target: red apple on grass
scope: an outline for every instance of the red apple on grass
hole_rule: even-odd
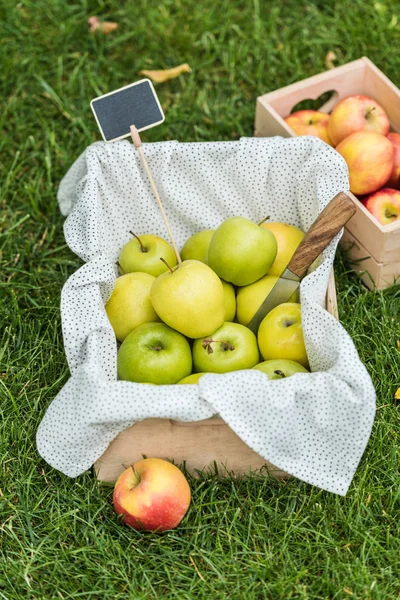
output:
[[[393,170],[394,162],[394,149],[393,145],[388,138],[379,133],[368,131],[360,131],[350,135],[341,141],[336,149],[346,161],[349,170],[350,186],[350,191],[357,195],[362,195],[374,192],[386,184]]]
[[[297,135],[312,135],[321,139],[329,145],[333,145],[328,134],[328,127],[329,115],[320,111],[310,110],[301,110],[293,113],[284,119],[287,124]]]
[[[328,125],[328,133],[333,144],[335,146],[351,134],[361,131],[367,131],[376,132],[386,136],[389,131],[390,127],[389,119],[385,111],[380,104],[370,97],[362,95],[351,95],[337,103],[331,112]]]
[[[113,496],[113,503],[116,513],[122,516],[122,521],[127,525],[135,529],[143,531],[165,531],[177,527],[185,515],[190,505],[191,493],[188,481],[178,467],[167,461],[159,458],[146,458],[127,468],[118,478],[115,484]]]
[[[393,145],[394,149],[394,167],[391,175],[387,183],[388,186],[392,188],[400,189],[400,133],[390,132],[387,137]]]
[[[388,187],[385,187],[362,199],[363,204],[382,225],[386,225],[400,219],[400,190],[393,189]]]

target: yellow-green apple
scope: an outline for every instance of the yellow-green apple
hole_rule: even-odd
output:
[[[329,114],[313,110],[301,110],[293,113],[284,119],[287,124],[297,135],[312,135],[319,138],[328,144],[333,145],[328,134],[328,130]]]
[[[118,260],[120,267],[124,273],[139,271],[148,273],[156,277],[167,270],[166,264],[159,259],[162,258],[172,267],[177,264],[177,259],[173,249],[169,243],[164,239],[158,236],[151,234],[145,234],[138,236],[132,232],[134,238],[124,245],[120,252]]]
[[[197,384],[199,379],[206,373],[201,372],[199,373],[193,373],[182,379],[183,380],[178,381],[178,384]]]
[[[163,323],[145,323],[132,331],[121,344],[117,356],[117,371],[120,379],[140,383],[144,382],[160,385],[174,384],[192,372],[192,357],[191,350],[188,340],[181,334]]]
[[[386,186],[397,189],[400,189],[400,133],[390,132],[387,137],[393,145],[394,149],[394,165],[393,170],[389,179]]]
[[[211,335],[195,340],[192,348],[194,371],[201,372],[224,373],[237,370],[249,369],[256,365],[259,361],[259,351],[256,337],[251,330],[244,326],[237,323],[226,322]]]
[[[277,254],[273,263],[268,272],[268,275],[274,275],[279,276],[283,273],[294,253],[304,236],[304,232],[295,226],[286,223],[278,222],[271,222],[267,221],[260,225],[273,233],[277,241]]]
[[[239,286],[247,285],[254,282],[267,273],[274,261],[277,253],[277,243],[273,233],[243,217],[229,217],[216,230],[211,239],[208,254],[208,264],[222,279]]]
[[[367,209],[378,221],[381,225],[386,225],[400,219],[400,190],[392,189],[394,188],[385,187],[363,198],[362,202]]]
[[[199,261],[187,260],[179,264],[175,267],[158,276],[153,283],[150,292],[151,301],[156,312],[165,323],[179,332],[190,338],[199,338],[210,334],[223,324],[225,317],[225,299],[223,287],[220,279],[210,267]]]
[[[209,244],[212,236],[215,230],[210,228],[209,230],[203,230],[196,233],[187,239],[182,248],[181,252],[181,256],[182,260],[197,260],[206,264],[207,264],[208,252]]]
[[[277,276],[268,274],[257,281],[247,286],[239,287],[237,291],[236,300],[237,309],[236,312],[236,316],[238,323],[247,326],[279,278]],[[298,289],[291,296],[290,301],[297,302],[299,297]]]
[[[155,279],[152,275],[141,272],[124,274],[117,278],[111,296],[106,304],[105,309],[116,336],[119,341],[123,341],[128,334],[135,328],[140,325],[147,322],[155,322],[160,320],[153,307],[150,298],[150,290]]]
[[[352,134],[342,140],[336,148],[336,149],[346,161],[349,171],[350,187],[351,192],[357,195],[362,195],[371,193],[377,190],[386,184],[393,170],[394,162],[394,148],[392,143],[383,135],[379,133],[368,131],[362,131]]]
[[[281,379],[292,376],[296,373],[310,372],[302,365],[292,360],[284,359],[271,359],[260,363],[252,368],[264,372],[268,377],[268,379],[272,380]]]
[[[336,104],[330,115],[328,126],[328,134],[334,145],[335,146],[351,134],[361,131],[367,131],[379,133],[386,136],[390,128],[390,123],[386,112],[378,102],[371,98],[364,95],[357,94],[346,97]]]
[[[268,313],[264,318],[259,327],[258,334],[258,343],[262,356],[265,360],[278,359],[285,359],[292,360],[299,363],[305,368],[309,368],[308,360],[304,341],[301,317],[301,308],[299,303],[294,303],[286,302],[277,306]]]
[[[115,511],[120,516],[123,523],[139,531],[155,531],[160,532],[173,529],[177,527],[187,512],[191,499],[190,487],[186,478],[180,469],[168,461],[158,458],[145,458],[130,466],[122,472],[115,483],[113,495],[113,503]]]
[[[235,317],[236,311],[236,298],[234,286],[230,283],[223,280],[221,280],[223,286],[225,303],[225,316],[224,321],[233,321]]]

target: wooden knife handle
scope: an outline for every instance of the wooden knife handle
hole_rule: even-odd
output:
[[[289,269],[300,278],[304,276],[310,266],[347,222],[353,216],[356,211],[356,207],[354,203],[346,193],[340,192],[333,198],[323,210],[306,233],[304,237],[297,248],[288,265]]]

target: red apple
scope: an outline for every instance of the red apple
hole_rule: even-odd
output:
[[[362,195],[372,193],[384,186],[388,180],[393,170],[394,160],[394,148],[392,143],[383,135],[379,133],[368,131],[361,131],[350,135],[340,142],[336,149],[346,161],[349,170],[350,184],[350,191],[357,195]]]
[[[191,491],[187,480],[178,467],[167,461],[159,458],[146,458],[127,468],[118,478],[114,486],[113,502],[115,510],[121,516],[124,523],[137,530],[150,531],[163,531],[176,528],[187,512],[191,498]]]
[[[396,220],[400,219],[400,191],[387,187],[386,187],[379,190],[363,199],[363,203],[365,206],[378,221],[383,225],[388,224]]]
[[[328,123],[329,119],[329,115],[325,113],[313,110],[301,110],[293,113],[284,119],[287,124],[297,135],[314,135],[330,145],[332,145],[332,143],[327,132]]]
[[[330,115],[328,126],[328,133],[334,146],[350,135],[359,131],[368,131],[380,133],[386,136],[390,129],[390,125],[388,117],[385,111],[380,104],[373,99],[363,95],[351,95],[339,102],[333,109]]]
[[[400,189],[400,133],[389,132],[386,137],[390,140],[394,147],[394,167],[390,178],[387,183],[389,187],[393,188]]]

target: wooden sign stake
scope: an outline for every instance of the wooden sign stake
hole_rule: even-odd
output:
[[[178,251],[170,226],[161,200],[145,156],[143,150],[142,146],[142,142],[138,131],[134,125],[130,125],[131,136],[134,144],[139,153],[144,168],[150,181],[151,187],[161,212],[169,237],[179,265],[182,261],[182,260]]]

